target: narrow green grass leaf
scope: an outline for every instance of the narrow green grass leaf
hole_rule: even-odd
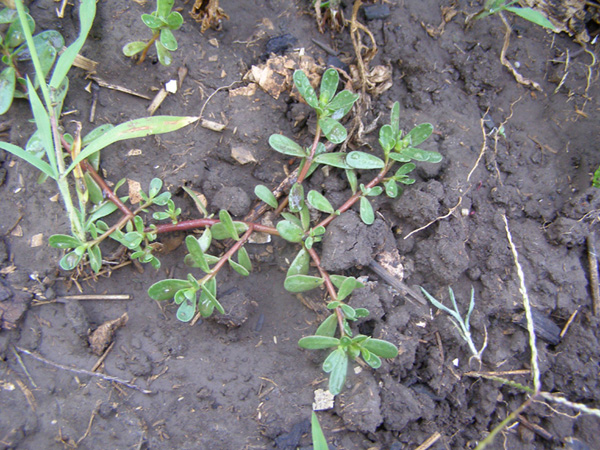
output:
[[[32,154],[27,152],[21,148],[15,145],[8,143],[0,141],[0,148],[24,160],[45,174],[49,177],[56,180],[57,178],[53,169],[50,165],[36,156]]]
[[[318,420],[317,416],[313,410],[311,417],[311,433],[313,445],[314,450],[329,450],[326,439],[324,435]]]

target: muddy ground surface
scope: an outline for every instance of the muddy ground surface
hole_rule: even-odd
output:
[[[387,2],[389,17],[364,22],[375,35],[379,49],[370,65],[391,68],[391,88],[371,98],[363,122],[368,126],[380,113],[385,124],[393,101],[400,101],[402,129],[430,121],[436,130],[422,148],[439,151],[445,157],[440,165],[418,164],[417,180],[399,199],[377,198],[378,220],[368,228],[350,211],[335,221],[320,251],[325,255],[347,244],[343,258],[325,261],[339,273],[368,277],[367,287],[354,294],[350,304],[370,308],[372,316],[357,328],[398,344],[401,354],[377,370],[350,371],[347,386],[333,408],[318,415],[332,449],[414,449],[438,432],[441,436],[430,449],[470,448],[527,398],[524,393],[496,382],[464,375],[479,366],[469,363],[469,350],[447,318],[426,307],[414,306],[366,267],[382,248],[398,247],[408,285],[420,286],[447,302],[447,288],[453,286],[461,309],[466,309],[472,286],[477,300],[470,325],[477,345],[489,334],[481,371],[520,371],[509,379],[531,386],[528,334],[518,323],[523,303],[502,216],[507,216],[523,269],[529,295],[539,315],[561,329],[578,312],[562,339],[538,339],[542,389],[593,407],[599,407],[598,363],[600,355],[598,317],[593,315],[586,238],[595,243],[600,194],[590,186],[592,172],[599,166],[597,65],[570,36],[552,34],[514,17],[508,17],[515,29],[506,56],[525,76],[541,84],[541,92],[523,86],[499,63],[505,29],[499,17],[490,17],[465,28],[465,16],[476,11],[479,2],[426,1]],[[298,349],[297,339],[313,333],[324,304],[324,291],[311,291],[301,298],[283,290],[284,271],[297,248],[280,240],[248,246],[256,271],[247,279],[225,269],[218,288],[231,320],[206,320],[193,326],[177,322],[174,305],[150,300],[146,289],[165,276],[186,277],[180,235],[160,237],[166,246],[161,269],[124,267],[94,281],[82,274],[78,281],[85,294],[130,294],[132,299],[46,303],[79,292],[66,274],[57,271],[60,252],[47,246],[48,235],[69,232],[53,183],[36,184],[38,173],[21,161],[3,153],[0,226],[1,297],[3,308],[24,313],[14,329],[6,312],[0,337],[0,448],[39,449],[228,449],[293,448],[309,446],[308,424],[315,390],[328,386],[320,365],[324,355]],[[268,135],[279,132],[309,145],[311,117],[302,125],[306,108],[286,91],[276,99],[259,88],[253,95],[233,95],[250,67],[265,62],[267,39],[288,33],[297,39],[286,55],[301,49],[324,69],[330,56],[313,38],[334,49],[342,61],[355,63],[349,31],[319,33],[307,2],[290,0],[226,0],[220,3],[231,18],[205,34],[186,14],[191,5],[177,2],[185,17],[173,66],[167,68],[150,61],[138,66],[121,54],[121,46],[133,37],[147,37],[139,14],[152,12],[151,2],[99,2],[95,25],[82,54],[98,62],[98,77],[150,96],[183,65],[189,71],[178,93],[167,98],[159,114],[197,115],[211,93],[223,86],[205,105],[204,118],[227,125],[221,133],[194,125],[176,133],[116,144],[101,153],[104,175],[113,183],[124,177],[147,186],[153,177],[161,177],[188,219],[199,215],[180,186],[188,186],[206,195],[211,213],[225,207],[240,219],[254,203],[253,188],[260,183],[274,188],[294,165],[268,148]],[[523,414],[525,420],[546,430],[552,441],[519,424],[504,431],[491,448],[556,449],[565,438],[574,436],[592,448],[600,448],[599,419],[535,401]],[[18,346],[65,366],[90,370],[98,360],[82,337],[91,328],[127,313],[130,321],[115,334],[114,345],[98,372],[133,381],[150,394],[43,363],[13,351]],[[95,123],[114,123],[145,116],[149,101],[101,87]],[[82,70],[73,69],[63,123],[68,129],[76,119],[89,131],[90,98]],[[64,19],[56,20],[53,1],[39,0],[29,6],[40,28],[58,27],[69,43],[76,37],[77,15],[69,5]],[[10,127],[2,138],[24,146],[33,129],[27,104],[19,100],[3,119]],[[333,169],[328,177],[318,171],[307,185],[326,194],[337,207],[351,194],[344,176]],[[250,151],[256,161],[242,165],[230,156],[236,147]],[[498,135],[480,120],[487,113],[497,127],[504,122],[504,135]],[[363,137],[377,152],[377,129]],[[445,24],[443,8],[454,8],[458,13]],[[32,238],[43,233],[42,245],[32,247]]]

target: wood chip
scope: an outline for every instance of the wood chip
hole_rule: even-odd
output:
[[[231,148],[231,154],[232,158],[236,160],[239,163],[243,165],[250,163],[256,163],[257,161],[251,151],[245,147],[239,146]]]
[[[33,236],[32,237],[30,242],[30,246],[33,248],[39,247],[43,245],[43,233],[40,233]]]
[[[141,188],[141,184],[138,182],[133,180],[127,179],[128,186],[129,200],[132,204],[136,204],[140,202],[142,199],[140,194]]]
[[[208,40],[209,44],[217,48],[219,48],[219,43],[217,39],[216,38],[212,38]]]
[[[131,149],[127,154],[127,156],[138,156],[142,155],[142,150],[140,149]]]
[[[313,411],[319,411],[331,409],[334,407],[334,396],[328,390],[318,389],[314,391]]]
[[[234,89],[229,91],[229,95],[230,97],[241,96],[246,96],[250,97],[255,95],[257,87],[257,83],[251,83],[246,86],[240,88]]]
[[[202,119],[200,123],[200,125],[204,128],[210,129],[210,130],[218,132],[222,132],[225,128],[226,126],[223,124],[216,122],[208,120]]]

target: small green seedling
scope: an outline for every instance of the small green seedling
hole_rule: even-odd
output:
[[[329,450],[326,439],[323,432],[316,414],[313,410],[311,417],[311,432],[314,450]]]
[[[485,329],[485,335],[483,344],[480,350],[477,349],[473,341],[470,329],[470,317],[475,306],[474,295],[474,288],[471,289],[471,298],[468,311],[464,319],[463,318],[459,311],[452,288],[449,288],[449,293],[454,309],[450,309],[437,300],[421,287],[423,293],[435,307],[445,312],[451,316],[450,319],[458,331],[461,337],[468,345],[473,358],[480,362],[482,354],[487,346],[487,330]]]
[[[19,17],[16,9],[5,8],[0,11],[0,24],[7,24],[8,28],[4,34],[0,36],[0,51],[2,62],[6,67],[0,73],[0,116],[8,111],[14,98],[27,98],[27,84],[20,63],[31,60],[31,53],[29,52]],[[64,39],[58,31],[52,30],[47,30],[33,36],[33,41],[36,48],[43,77],[47,76],[54,63],[59,52],[64,46]],[[25,16],[31,32],[35,30],[35,22],[26,9]],[[34,77],[34,88],[38,87],[37,81]]]
[[[467,20],[477,20],[503,11],[507,11],[544,28],[554,31],[555,29],[554,25],[539,11],[528,7],[514,6],[512,5],[519,4],[518,0],[509,1],[505,0],[487,0],[482,10]]]
[[[151,39],[147,41],[136,41],[126,44],[122,49],[125,56],[131,57],[141,52],[138,64],[143,62],[150,47],[154,44],[156,49],[159,62],[165,66],[169,66],[172,62],[171,52],[177,50],[178,46],[177,40],[174,36],[172,31],[180,28],[183,23],[183,18],[180,13],[176,11],[171,11],[175,0],[157,0],[157,8],[152,14],[142,14],[141,18],[144,24],[152,30],[153,35]]]

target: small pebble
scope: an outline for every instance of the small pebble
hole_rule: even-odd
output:
[[[367,21],[376,20],[382,20],[388,18],[390,15],[390,9],[388,5],[382,4],[384,5],[368,5],[363,8],[363,12],[365,17]]]

